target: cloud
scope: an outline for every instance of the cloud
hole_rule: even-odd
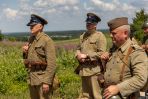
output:
[[[3,10],[4,15],[9,19],[15,20],[14,19],[16,18],[18,11],[16,10],[10,9],[12,8],[7,8]]]
[[[135,10],[135,7],[130,4],[127,4],[122,2],[118,0],[113,0],[112,2],[108,2],[110,3],[100,0],[91,0],[93,4],[97,6],[99,8],[105,11],[120,11],[118,12],[126,11]]]
[[[73,9],[78,11],[79,9],[79,7],[77,6],[73,6]]]
[[[61,6],[64,5],[62,6],[68,5],[66,6],[70,5],[73,6],[71,5],[75,5],[80,1],[78,0],[37,0],[33,5],[37,7],[50,7]]]
[[[44,7],[48,6],[49,2],[49,0],[45,1],[46,0],[38,0],[32,5],[39,7]]]
[[[56,9],[52,8],[54,9],[50,9],[46,12],[50,13],[52,13],[56,12]]]
[[[147,3],[148,5],[148,0],[141,0],[140,2],[138,1],[131,2],[131,5],[141,9],[143,9],[143,7],[148,14],[148,8]]]
[[[48,1],[58,5],[74,5],[78,3],[80,1],[78,0],[50,0]]]
[[[94,9],[93,7],[89,6],[88,5],[85,1],[83,5],[85,7],[83,8],[87,11],[90,11]]]
[[[91,1],[95,4],[94,5],[98,6],[98,7],[103,9],[106,10],[113,10],[117,7],[113,4],[111,3],[106,3],[101,0],[93,0]]]

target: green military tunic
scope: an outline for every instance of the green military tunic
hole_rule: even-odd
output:
[[[147,79],[148,67],[147,62],[148,60],[146,55],[143,49],[136,44],[135,44],[129,39],[119,48],[112,48],[111,55],[111,56],[108,61],[106,65],[106,71],[104,75],[105,76],[105,80],[107,84],[117,84],[117,85],[122,96],[127,96],[134,92],[135,92],[141,89],[145,84]],[[127,54],[130,47],[131,46],[133,50],[132,51],[129,55],[126,61],[124,59]],[[124,72],[122,74],[123,75],[122,80],[120,79],[121,73],[123,68],[123,64],[125,64]]]
[[[80,38],[80,44],[77,50],[77,52],[80,52],[87,55],[89,57],[88,60],[88,61],[79,64],[79,75],[81,76],[82,82],[82,94],[79,99],[102,99],[101,90],[100,85],[98,81],[98,74],[102,73],[101,72],[100,65],[101,61],[97,61],[100,60],[100,55],[104,52],[106,51],[106,46],[107,44],[106,39],[103,33],[98,31],[91,31],[91,34],[90,32],[86,32],[81,35]],[[95,63],[93,65],[92,61],[93,62]],[[95,64],[96,61],[97,64]]]
[[[148,46],[148,35],[145,35],[143,39],[143,40],[142,44]],[[145,91],[148,90],[148,77],[147,79],[147,83],[141,91]],[[148,49],[146,47],[145,51],[148,56]]]
[[[145,36],[144,37],[142,43],[143,45],[147,45],[148,47],[148,35],[147,35]],[[147,54],[148,56],[148,49],[146,47],[145,51]]]
[[[87,33],[89,32],[83,33],[80,37],[80,44],[77,50],[84,54],[87,54],[90,59],[90,61],[96,61],[100,59],[100,55],[103,54],[101,53],[106,51],[106,49],[107,43],[104,34],[102,34],[102,32],[95,31],[92,33]],[[99,64],[97,64],[94,66],[95,65],[85,64],[80,64],[81,66],[79,73],[80,76],[89,76],[100,73],[101,69],[100,71],[100,68]]]
[[[55,48],[54,44],[52,40],[49,36],[42,32],[40,34],[39,32],[36,36],[32,36],[30,39],[29,44],[28,55],[27,59],[31,61],[46,62],[47,64],[47,66],[45,70],[32,71],[29,67],[28,71],[29,75],[28,79],[28,83],[31,85],[39,85],[43,83],[50,84],[52,84],[53,77],[55,72],[56,66],[55,62],[56,58],[55,53]]]

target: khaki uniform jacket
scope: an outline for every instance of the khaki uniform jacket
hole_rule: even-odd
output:
[[[141,89],[145,84],[147,79],[148,67],[147,61],[148,61],[146,54],[143,49],[139,46],[135,44],[129,39],[121,46],[121,47],[117,49],[115,47],[112,51],[111,56],[106,65],[106,71],[104,75],[106,83],[111,84],[116,83],[119,88],[119,90],[122,96],[127,96],[134,92],[135,92]],[[124,58],[127,55],[128,51],[128,50],[130,46],[134,49],[132,51],[129,55],[128,59],[125,63]],[[120,81],[120,77],[123,65],[124,64],[126,64],[124,70],[123,75],[123,79],[124,80]]]
[[[144,45],[148,45],[148,35],[144,36],[142,44]],[[148,50],[146,48],[145,50],[148,56]]]
[[[102,35],[102,32],[96,31],[95,31],[94,32],[90,34],[91,33],[86,32],[81,35],[80,38],[80,43],[77,49],[77,51],[79,51],[84,54],[87,54],[89,57],[91,62],[92,61],[96,61],[100,59],[100,54],[101,56],[102,52],[106,51],[106,48],[107,44],[106,39],[103,33]],[[95,65],[86,64],[84,65],[85,64],[80,64],[80,68],[79,75],[82,76],[89,76],[100,73],[100,68],[99,64]]]
[[[44,71],[42,70],[36,71],[28,70],[29,75],[28,79],[28,83],[32,85],[40,85],[41,83],[52,84],[52,81],[55,73],[56,65],[56,64],[55,47],[53,42],[51,38],[47,35],[42,32],[36,35],[36,37],[30,37],[28,53],[28,55],[27,59],[33,61],[37,61],[46,62],[47,64],[47,66],[45,70]]]
[[[147,46],[148,42],[148,35],[147,35],[145,36],[144,36],[142,44],[146,44]]]

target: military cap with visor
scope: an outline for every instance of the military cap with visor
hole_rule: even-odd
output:
[[[148,20],[144,22],[142,26],[142,29],[148,28]]]
[[[101,21],[101,18],[95,14],[93,13],[87,13],[87,16],[86,23],[91,23],[96,24]]]
[[[28,22],[27,26],[32,26],[37,24],[41,24],[44,25],[48,24],[47,20],[46,20],[40,16],[39,16],[35,14],[31,14],[31,18],[29,24]]]
[[[126,17],[121,17],[113,19],[108,22],[108,27],[109,25],[110,31],[111,31],[121,26],[125,25],[129,25],[128,22],[128,18]]]

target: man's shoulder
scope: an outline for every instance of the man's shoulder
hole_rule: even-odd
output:
[[[43,32],[42,39],[43,40],[45,41],[52,40],[50,36]]]
[[[92,38],[96,39],[105,38],[105,36],[102,32],[98,31],[96,31],[92,36]]]
[[[144,49],[137,44],[133,43],[132,42],[131,47],[135,50],[142,50]]]
[[[96,31],[95,34],[96,35],[104,36],[104,33],[100,31]]]
[[[131,46],[133,50],[132,53],[134,54],[145,53],[145,50],[137,44],[132,43]]]
[[[84,36],[86,33],[87,32],[84,32],[80,33],[80,36]]]

